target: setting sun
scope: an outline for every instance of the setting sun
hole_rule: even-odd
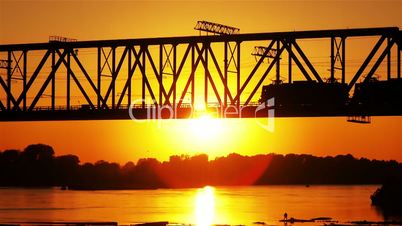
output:
[[[191,136],[191,139],[198,139],[204,141],[211,141],[220,139],[224,131],[223,130],[222,120],[217,118],[214,118],[211,114],[205,113],[201,114],[195,118],[188,121],[189,130],[189,136]]]

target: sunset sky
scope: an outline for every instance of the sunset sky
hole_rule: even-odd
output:
[[[78,155],[83,162],[103,159],[122,163],[144,157],[155,157],[161,160],[167,160],[170,155],[206,153],[211,157],[226,155],[235,152],[246,155],[269,153],[307,153],[321,156],[351,153],[358,157],[402,160],[402,117],[374,117],[369,125],[348,123],[344,117],[335,118],[285,118],[275,119],[275,132],[266,131],[255,119],[209,119],[205,121],[195,120],[137,121],[122,120],[112,121],[29,122],[0,122],[0,151],[11,148],[22,149],[31,143],[44,143],[53,146],[57,155],[72,153]],[[84,40],[121,39],[145,37],[162,37],[199,35],[193,28],[198,20],[212,21],[241,28],[241,33],[374,27],[402,27],[402,1],[365,1],[361,0],[345,1],[185,1],[81,1],[77,0],[63,1],[16,1],[0,0],[0,44],[48,42],[48,35],[59,35]],[[365,57],[370,49],[360,46],[349,57],[363,61],[359,56]],[[357,65],[350,65],[351,71],[347,75],[348,82]],[[248,57],[251,53],[244,49],[242,57]],[[260,123],[267,119],[257,119]],[[385,72],[380,68],[378,74]],[[329,55],[329,51],[320,55]]]

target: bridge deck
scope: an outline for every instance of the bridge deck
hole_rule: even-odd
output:
[[[0,45],[0,52],[3,51],[42,50],[50,49],[48,47],[54,47],[59,49],[68,48],[84,48],[107,47],[142,45],[178,44],[193,43],[216,42],[236,42],[249,41],[270,40],[287,38],[292,39],[326,38],[337,37],[371,36],[375,36],[387,34],[390,35],[399,33],[399,27],[381,27],[379,28],[368,28],[346,29],[316,30],[304,31],[282,32],[256,33],[239,34],[215,36],[194,36],[172,37],[148,38],[127,39],[105,40],[82,41],[72,42],[54,42],[40,43],[22,44]]]
[[[295,107],[291,108],[287,107],[271,107],[261,108],[261,106],[254,105],[250,106],[241,106],[239,111],[235,106],[221,107],[211,107],[206,110],[197,111],[190,107],[183,107],[176,109],[176,113],[172,110],[153,107],[147,108],[133,108],[130,116],[129,108],[102,110],[89,110],[85,109],[75,110],[41,110],[26,112],[21,111],[11,112],[0,112],[0,121],[35,121],[80,120],[125,120],[134,118],[134,120],[161,119],[185,119],[196,118],[206,113],[218,118],[261,118],[274,117],[278,118],[285,117],[335,117],[358,116],[402,116],[402,106],[397,107],[373,106],[362,109],[343,107],[321,106],[320,108],[312,107]]]

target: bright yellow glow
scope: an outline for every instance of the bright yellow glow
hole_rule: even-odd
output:
[[[211,114],[205,113],[201,113],[195,118],[190,120],[188,123],[190,135],[191,137],[188,138],[195,138],[202,141],[218,141],[221,137],[222,131],[223,133],[223,127],[222,122],[219,118],[214,118]]]
[[[196,201],[195,213],[196,215],[196,225],[201,226],[208,226],[212,225],[214,219],[215,207],[215,203],[214,188],[209,186],[205,187],[197,190]]]
[[[197,101],[194,105],[195,112],[196,111],[205,111],[206,109],[205,103],[197,103]]]

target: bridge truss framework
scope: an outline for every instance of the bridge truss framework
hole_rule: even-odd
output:
[[[132,96],[133,90],[132,82],[135,72],[140,73],[141,78],[141,102],[137,108],[151,107],[144,100],[151,97],[153,107],[171,105],[174,109],[183,107],[185,97],[190,93],[190,103],[193,108],[196,100],[195,73],[201,68],[204,72],[203,92],[205,105],[209,104],[209,89],[212,89],[218,105],[223,107],[234,106],[238,108],[249,105],[271,70],[276,67],[276,80],[280,81],[280,58],[287,51],[288,63],[288,82],[292,82],[292,68],[294,63],[307,81],[325,82],[298,43],[299,40],[314,39],[330,39],[330,82],[335,82],[335,71],[341,71],[341,82],[346,83],[345,74],[346,62],[347,38],[371,36],[379,38],[348,84],[349,91],[362,76],[364,71],[369,70],[363,81],[370,80],[382,62],[386,59],[387,79],[391,79],[391,47],[397,45],[397,78],[401,78],[401,31],[395,27],[388,28],[374,28],[285,32],[242,34],[215,36],[201,36],[135,39],[67,42],[56,42],[29,44],[0,45],[0,56],[6,56],[0,63],[0,71],[5,71],[5,76],[0,76],[0,89],[5,96],[0,99],[0,112],[13,116],[13,112],[31,112],[40,110],[37,103],[43,98],[51,98],[50,105],[45,109],[52,111],[60,110],[56,104],[56,74],[62,67],[66,69],[65,106],[62,110],[72,111],[76,110],[71,103],[71,85],[75,84],[86,101],[89,109],[97,111],[115,110],[125,108],[133,102]],[[258,58],[250,73],[243,78],[241,72],[241,44],[248,41],[266,41],[267,45],[260,49]],[[79,52],[86,49],[97,49],[96,73],[90,73],[80,56]],[[35,51],[41,54],[39,62],[35,64],[33,72],[28,74],[28,64],[32,64],[29,55]],[[190,72],[182,89],[177,88],[177,80],[184,76],[184,65],[190,65]],[[220,65],[214,45],[223,45],[223,65]],[[228,81],[231,74],[235,75],[235,90],[229,88]],[[117,79],[123,80],[124,85],[120,87],[115,86]],[[44,65],[50,62],[51,70],[46,73]],[[77,74],[83,74],[87,85],[83,85],[84,81],[78,78]],[[272,59],[267,66],[263,63],[266,56]],[[153,87],[149,82],[153,79],[157,81],[157,88]],[[170,84],[165,82],[165,76],[171,76],[172,80]],[[49,88],[52,93],[47,96],[43,93]],[[184,49],[183,54],[178,54],[178,47]],[[127,72],[122,72],[123,64],[126,64]],[[250,83],[250,79],[258,78],[256,83]],[[263,74],[256,72],[264,66]],[[251,93],[245,93],[245,88],[250,88]],[[103,83],[108,84],[106,89],[102,90]],[[212,68],[218,75],[211,75]],[[39,80],[38,76],[44,76],[44,80]],[[19,80],[18,87],[13,81]],[[217,83],[224,88],[219,90]],[[91,91],[96,96],[90,96]],[[373,58],[377,53],[378,59]],[[40,87],[34,90],[33,86]],[[274,58],[271,54],[275,51]],[[385,48],[381,48],[385,43]]]

